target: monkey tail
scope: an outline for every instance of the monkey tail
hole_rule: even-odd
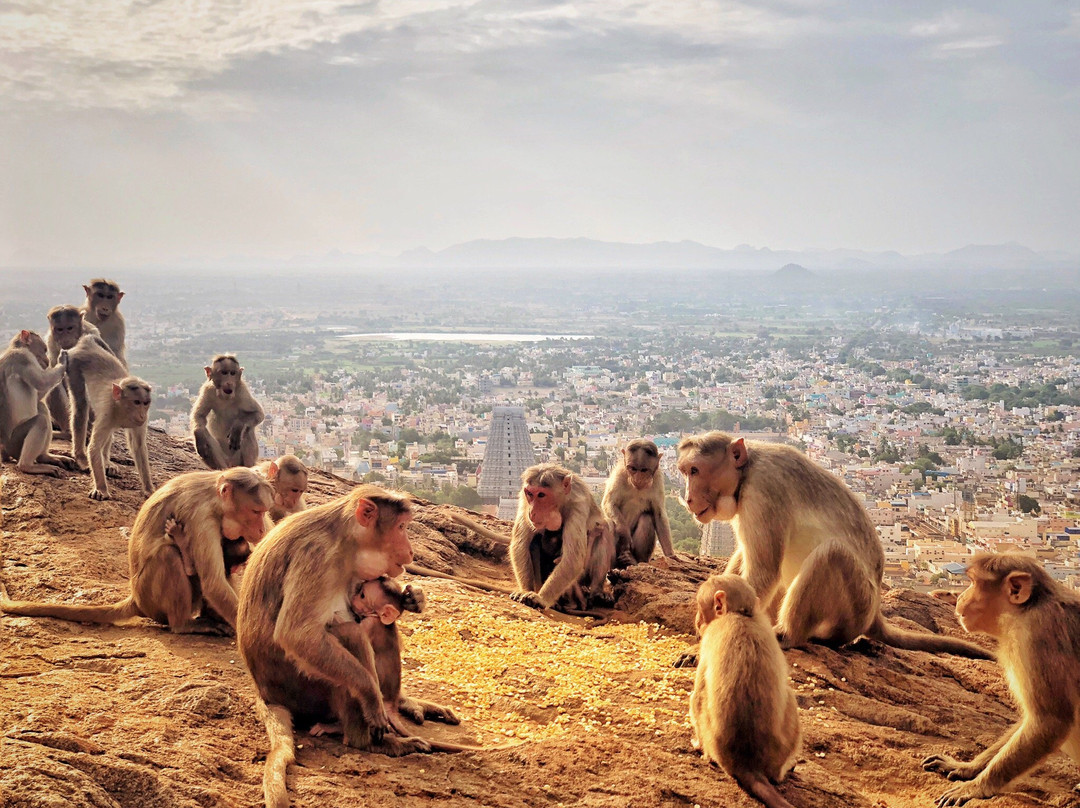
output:
[[[486,747],[464,745],[421,738],[429,746],[431,751],[438,753],[454,753],[496,751],[509,749],[522,744],[508,744]],[[413,735],[396,714],[390,717],[391,725],[395,732],[405,738],[415,738],[420,736]],[[266,807],[270,808],[269,798]]]
[[[425,577],[429,577],[453,581],[465,586],[489,592],[508,595],[513,594],[516,590],[510,587],[502,586],[438,571],[421,565],[413,564],[408,564],[404,567],[409,574]]]
[[[257,714],[263,721],[269,737],[270,749],[267,755],[263,780],[264,799],[266,808],[288,808],[289,802],[286,779],[287,766],[295,761],[295,754],[292,715],[286,708],[280,705],[267,705],[258,694],[255,700]]]
[[[769,780],[759,774],[736,775],[736,780],[743,789],[770,808],[795,808],[792,804],[781,794]]]
[[[79,622],[102,623],[113,623],[142,614],[131,595],[116,604],[94,606],[45,603],[25,601],[0,601],[0,609],[6,613],[27,616],[37,616],[52,617]]]
[[[509,545],[510,541],[510,537],[500,534],[473,520],[460,514],[455,513],[451,515],[451,520],[457,524],[466,527],[479,535],[497,543],[504,545]]]
[[[865,636],[896,648],[908,650],[921,650],[933,653],[948,653],[974,659],[997,659],[995,654],[973,643],[959,639],[926,632],[918,632],[901,629],[892,625],[879,613]]]

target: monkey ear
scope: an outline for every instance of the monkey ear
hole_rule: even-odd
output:
[[[276,461],[270,461],[267,471],[267,479],[270,481],[274,481],[278,474],[279,468]]]
[[[748,460],[748,452],[743,438],[738,438],[729,445],[728,452],[736,468],[743,468]]]
[[[211,366],[204,366],[204,370],[206,374],[207,378],[211,378],[212,373],[212,369]]]
[[[565,493],[569,493],[571,489],[572,484],[572,480],[569,475],[563,478],[562,485]]]
[[[375,525],[379,512],[377,504],[370,499],[362,498],[357,501],[357,505],[355,513],[355,518],[358,523],[365,527],[372,527]]]
[[[85,294],[89,297],[91,294],[91,287],[87,285],[83,285],[82,289],[83,287]]]
[[[1028,572],[1014,571],[1008,574],[1005,579],[1006,589],[1008,598],[1011,604],[1016,605],[1021,605],[1027,602],[1031,597],[1033,586],[1032,576]]]
[[[112,386],[112,397],[114,401],[119,401],[122,397],[123,391],[122,387],[118,384],[114,383]]]
[[[29,330],[24,329],[20,331],[19,338],[20,342],[24,344],[30,344],[31,341],[30,332]]]
[[[724,590],[718,590],[714,596],[714,604],[717,616],[722,615],[728,611],[726,602],[727,594]]]
[[[121,291],[120,290],[117,294],[117,302],[118,304],[123,297],[124,297],[125,293]]]
[[[400,615],[400,611],[397,608],[390,604],[386,604],[380,608],[378,614],[380,621],[385,625],[389,625],[395,622]]]
[[[232,484],[225,479],[225,474],[219,476],[217,486],[218,496],[223,500],[230,501],[232,496]]]
[[[237,375],[239,379],[242,376],[244,369],[243,367],[239,367],[238,370]]]

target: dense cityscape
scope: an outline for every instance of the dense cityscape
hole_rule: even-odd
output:
[[[495,512],[476,492],[495,406],[522,408],[535,461],[557,461],[580,473],[598,493],[620,446],[637,436],[651,437],[662,447],[675,543],[684,551],[726,555],[732,550],[730,528],[712,526],[704,536],[674,496],[680,484],[674,465],[674,446],[682,435],[714,428],[796,445],[862,496],[886,544],[887,577],[905,585],[948,585],[974,550],[1019,548],[1038,554],[1059,580],[1080,583],[1077,506],[1080,489],[1080,379],[1067,294],[1030,311],[1014,311],[1010,301],[1023,290],[959,289],[870,290],[872,284],[774,284],[759,278],[724,305],[650,294],[647,284],[604,296],[587,294],[603,277],[582,282],[576,298],[540,287],[531,303],[519,303],[495,282],[450,294],[451,281],[415,284],[412,300],[369,305],[392,294],[387,278],[376,275],[325,286],[297,288],[292,308],[266,303],[242,312],[206,301],[191,278],[179,293],[174,276],[142,280],[127,300],[130,362],[156,389],[152,425],[178,437],[189,436],[190,402],[204,379],[201,367],[218,351],[236,351],[267,417],[259,429],[261,457],[290,453],[347,479],[379,481],[436,500]],[[9,328],[34,307],[56,301],[20,299],[2,309]],[[528,307],[530,329],[506,328]]]

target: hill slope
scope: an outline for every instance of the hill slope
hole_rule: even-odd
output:
[[[430,601],[425,615],[404,617],[406,687],[413,693],[453,705],[464,718],[461,727],[423,726],[418,734],[469,743],[521,743],[499,751],[393,759],[349,750],[332,738],[298,737],[298,765],[290,769],[289,786],[295,806],[424,804],[452,806],[755,806],[724,773],[706,766],[691,749],[686,710],[694,673],[667,665],[689,640],[692,593],[711,566],[690,564],[672,571],[657,562],[621,574],[618,620],[598,626],[578,619],[554,620],[508,600],[440,580],[422,579]],[[0,621],[0,722],[0,805],[121,807],[258,806],[266,737],[252,710],[252,690],[232,639],[171,635],[145,620],[118,627],[87,626],[55,620],[4,616]],[[940,749],[969,756],[998,736],[1014,715],[1005,684],[993,663],[895,650],[865,642],[866,649],[838,651],[818,647],[787,653],[803,719],[804,755],[782,792],[797,806],[929,806],[944,788],[944,780],[919,769],[922,757]],[[5,464],[0,481],[2,580],[11,598],[98,602],[120,598],[127,590],[126,533],[141,501],[132,469],[124,468],[113,502],[89,501],[86,476],[55,480],[24,476]],[[451,524],[448,507],[421,505],[412,533],[418,563],[504,584],[511,578],[493,545]],[[1025,780],[1020,793],[996,799],[994,806],[1073,806],[1077,771],[1059,754]],[[906,591],[886,595],[887,611],[899,622],[958,633],[952,613],[939,602]],[[200,467],[191,449],[161,435],[150,436],[155,479]],[[316,472],[310,497],[315,503],[348,490],[345,482]]]

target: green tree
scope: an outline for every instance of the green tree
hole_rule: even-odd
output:
[[[1035,498],[1020,493],[1017,498],[1017,503],[1018,507],[1021,512],[1036,515],[1041,513],[1041,506]]]

